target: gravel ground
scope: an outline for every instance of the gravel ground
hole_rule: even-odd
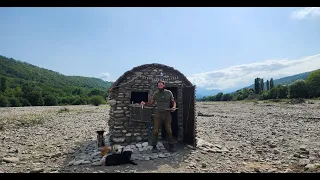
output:
[[[178,144],[176,153],[168,153],[164,151],[160,154],[150,156],[147,152],[140,152],[142,159],[136,158],[137,165],[126,165],[109,167],[103,166],[93,166],[92,162],[96,161],[101,157],[92,155],[96,152],[96,130],[103,128],[107,131],[108,109],[105,105],[98,106],[75,106],[0,108],[0,172],[49,172],[53,173],[62,172],[93,172],[97,173],[114,172],[164,172],[168,173],[173,172],[282,172],[320,172],[320,102],[316,100],[315,104],[300,104],[235,102],[197,103],[198,123],[198,147],[194,149]]]

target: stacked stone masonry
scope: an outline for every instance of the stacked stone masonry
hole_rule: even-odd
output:
[[[110,129],[109,130],[111,134],[111,142],[124,145],[148,141],[150,134],[150,127],[155,111],[155,107],[140,109],[142,108],[132,106],[130,99],[131,99],[131,92],[148,92],[148,99],[157,89],[157,80],[161,79],[158,75],[162,72],[166,83],[166,87],[177,87],[177,97],[173,97],[176,99],[178,108],[177,112],[178,126],[178,137],[177,141],[182,141],[183,137],[183,109],[178,107],[183,107],[182,87],[190,86],[190,82],[181,77],[181,73],[177,72],[176,70],[164,67],[150,66],[151,67],[146,66],[145,68],[141,68],[137,71],[132,71],[128,72],[118,79],[122,79],[114,85],[120,87],[113,88],[109,95],[109,99],[115,102],[110,109],[110,118],[108,124]],[[178,79],[171,78],[171,81],[166,81],[165,77],[178,77]],[[161,139],[161,128],[159,134],[159,139]],[[141,76],[137,78],[138,75],[142,75]]]

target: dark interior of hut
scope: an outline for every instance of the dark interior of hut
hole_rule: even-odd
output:
[[[139,103],[140,105],[141,101],[147,102],[148,100],[148,92],[136,92],[132,91],[131,94],[131,103],[136,104],[134,103]]]

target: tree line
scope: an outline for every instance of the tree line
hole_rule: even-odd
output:
[[[213,96],[207,96],[197,100],[200,101],[232,101],[251,100],[255,99],[259,100],[278,99],[285,99],[290,98],[288,99],[299,98],[316,98],[320,97],[320,69],[310,73],[307,77],[306,80],[300,79],[297,80],[288,85],[278,84],[275,87],[273,78],[264,82],[264,79],[258,77],[254,79],[254,84],[253,88],[244,88],[233,93],[228,93],[224,94],[221,92]]]
[[[103,91],[99,89],[93,89],[89,90],[84,88],[74,87],[69,87],[67,92],[59,89],[47,88],[44,86],[40,86],[33,82],[26,82],[21,85],[17,84],[13,87],[8,85],[8,77],[0,77],[0,107],[11,107],[34,106],[46,106],[69,105],[81,105],[92,104],[97,105],[105,103],[105,100],[108,95],[108,91]],[[64,94],[63,97],[59,95]]]
[[[32,106],[44,106],[67,105],[73,105],[98,104],[105,103],[105,100],[108,95],[108,89],[111,85],[111,82],[107,82],[97,78],[74,76],[66,76],[56,72],[42,68],[23,62],[18,61],[11,58],[7,58],[3,56],[0,56],[0,107],[9,107]]]

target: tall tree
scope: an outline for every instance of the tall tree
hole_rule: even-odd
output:
[[[42,89],[34,83],[30,83],[28,82],[29,83],[25,83],[22,85],[23,97],[24,98],[28,100],[32,106],[43,106],[44,104],[44,100],[42,96]]]
[[[7,88],[7,78],[5,77],[1,77],[0,80],[1,81],[0,84],[0,90],[1,92],[5,92]]]
[[[320,97],[320,69],[315,71],[314,71],[310,73],[306,80],[306,83],[308,87],[310,95],[310,97]]]
[[[272,77],[270,80],[270,88],[271,90],[274,86],[274,81]]]
[[[266,81],[266,86],[268,92],[270,89],[270,85],[269,80]]]
[[[283,85],[279,84],[276,89],[277,89],[277,97],[280,99],[288,98],[288,87]]]
[[[260,80],[260,92],[263,92],[264,90],[264,81],[262,77]]]
[[[216,101],[221,101],[222,97],[223,97],[223,93],[221,92],[219,92],[216,96]]]
[[[259,94],[260,92],[260,78],[256,78],[254,84],[254,86],[255,94]]]

